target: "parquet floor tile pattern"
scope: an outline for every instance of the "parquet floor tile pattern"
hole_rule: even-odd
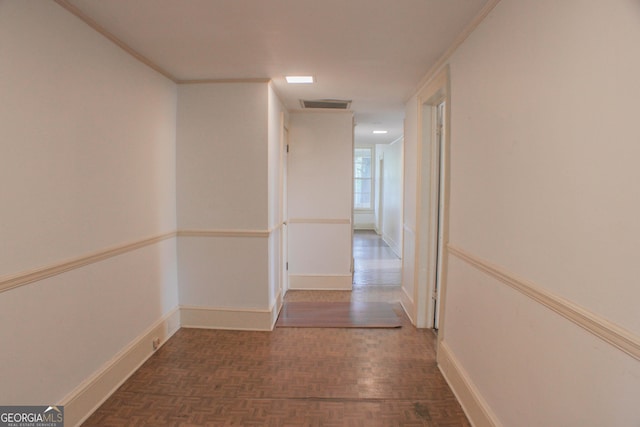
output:
[[[459,404],[437,368],[435,358],[435,336],[432,331],[415,329],[396,302],[393,307],[402,320],[402,327],[397,329],[311,328],[277,328],[270,332],[181,329],[138,370],[85,422],[84,426],[361,426],[470,426]],[[354,292],[310,291],[288,291],[286,301],[338,301],[384,299],[391,295],[383,290],[368,292],[354,288]]]

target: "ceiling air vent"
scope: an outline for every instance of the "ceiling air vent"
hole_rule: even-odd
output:
[[[349,100],[323,99],[319,100],[300,100],[301,105],[305,109],[337,109],[346,110],[350,107],[351,101]]]

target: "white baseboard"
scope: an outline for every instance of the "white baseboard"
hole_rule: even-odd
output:
[[[217,308],[213,307],[185,306],[180,306],[181,320],[182,327],[187,328],[219,329],[234,330],[268,331],[272,330],[277,319],[282,303],[282,298],[279,294],[275,301],[270,309]]]
[[[289,290],[352,290],[353,275],[350,274],[346,275],[289,275]]]
[[[284,295],[280,292],[279,291],[272,306],[271,311],[271,325],[270,329],[273,330],[274,328],[283,305],[283,301]]]
[[[354,230],[366,230],[375,231],[376,228],[374,223],[356,223],[358,224],[354,224]]]
[[[402,250],[400,246],[392,238],[388,236],[383,233],[381,237],[382,237],[382,239],[399,258],[402,258]]]
[[[400,296],[401,298],[400,302],[402,307],[409,318],[411,322],[415,327],[416,323],[416,310],[415,305],[412,298],[406,293],[406,290],[403,286],[401,289],[402,291]]]
[[[216,309],[197,307],[177,307],[155,323],[151,327],[118,353],[100,369],[84,381],[59,403],[65,407],[65,425],[78,426],[83,422],[154,353],[153,346],[153,340],[159,337],[161,346],[181,327],[250,330],[272,330],[282,307],[282,296],[279,292],[270,310],[240,310]]]
[[[91,376],[85,380],[62,400],[60,404],[65,406],[65,426],[77,426],[81,424],[154,353],[153,346],[153,340],[158,337],[162,346],[180,327],[180,313],[177,307],[160,319],[123,349]]]
[[[437,357],[438,366],[444,377],[456,396],[469,420],[474,427],[503,427],[494,414],[473,383],[448,346],[445,341],[440,341],[438,346]]]

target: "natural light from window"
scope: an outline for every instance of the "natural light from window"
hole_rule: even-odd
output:
[[[373,186],[372,171],[372,148],[355,148],[354,153],[354,209],[359,210],[368,210],[373,209],[372,190]]]

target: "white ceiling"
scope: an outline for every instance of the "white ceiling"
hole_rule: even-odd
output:
[[[299,109],[299,99],[352,99],[351,107],[356,117],[356,143],[389,143],[402,135],[404,103],[416,88],[422,77],[478,13],[487,0],[67,0],[84,14],[95,21],[110,33],[178,80],[271,78],[279,95],[289,109]],[[284,80],[284,75],[312,74],[317,80],[313,85],[288,85]],[[387,129],[387,135],[372,135],[373,129]]]

